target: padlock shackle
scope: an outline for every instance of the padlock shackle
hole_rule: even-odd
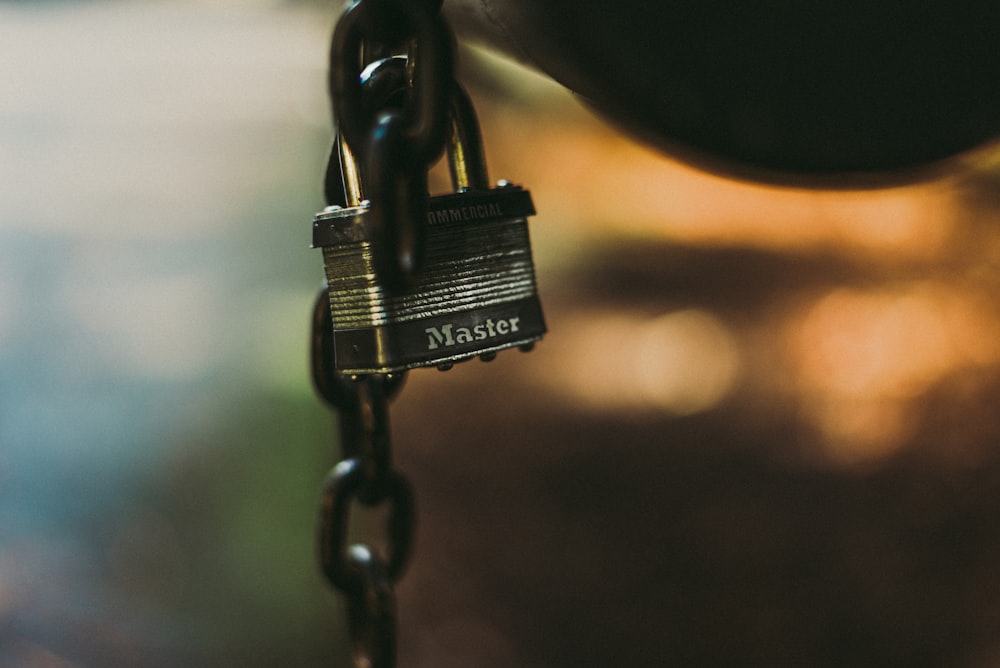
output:
[[[453,186],[457,192],[472,190],[488,190],[491,186],[488,174],[482,137],[475,109],[469,96],[460,84],[453,82],[449,102],[449,107],[452,126],[446,153]]]
[[[345,201],[345,206],[350,207],[359,206],[364,199],[358,163],[353,153],[342,136],[338,134],[336,142],[336,150],[339,154]]]

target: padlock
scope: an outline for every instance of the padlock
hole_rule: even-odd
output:
[[[373,255],[373,240],[360,176],[349,149],[341,143],[342,166],[347,193],[347,207],[331,206],[314,217],[312,247],[322,249],[330,298],[336,366],[344,374],[390,373],[429,365],[447,369],[456,362],[476,357],[489,361],[501,350],[514,347],[529,350],[547,332],[538,295],[527,220],[535,211],[529,191],[504,181],[490,189],[475,112],[467,96],[456,83],[452,101],[452,136],[447,150],[455,193],[429,197],[425,225],[425,256],[422,270],[409,288],[401,292],[387,290],[378,275]]]

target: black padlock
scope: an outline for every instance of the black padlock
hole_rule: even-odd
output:
[[[373,238],[361,178],[346,146],[341,151],[349,207],[330,206],[313,219],[313,247],[322,248],[330,297],[336,367],[344,374],[386,373],[426,366],[450,367],[453,363],[476,357],[490,360],[500,350],[517,346],[528,351],[546,330],[537,289],[526,216],[536,213],[528,190],[503,181],[490,189],[475,112],[465,93],[456,84],[452,102],[453,131],[448,153],[455,193],[429,198],[425,223],[426,253],[422,269],[411,287],[402,292],[387,290],[378,275],[373,250]]]

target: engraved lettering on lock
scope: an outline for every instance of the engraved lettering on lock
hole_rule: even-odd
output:
[[[440,327],[429,327],[424,330],[428,337],[428,350],[435,350],[441,347],[447,347],[485,340],[518,332],[520,317],[496,320],[490,319],[471,328],[448,323]]]
[[[427,215],[428,223],[433,224],[438,223],[457,222],[505,217],[500,202],[487,203],[460,207],[453,207],[435,211],[429,211]]]

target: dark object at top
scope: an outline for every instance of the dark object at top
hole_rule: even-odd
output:
[[[778,0],[742,2],[708,0],[449,0],[443,6],[462,35],[478,37],[498,49],[543,71],[644,140],[678,156],[714,169],[769,180],[831,180],[869,175],[910,174],[1000,136],[1000,2],[977,0],[967,2],[860,0],[813,2]]]

